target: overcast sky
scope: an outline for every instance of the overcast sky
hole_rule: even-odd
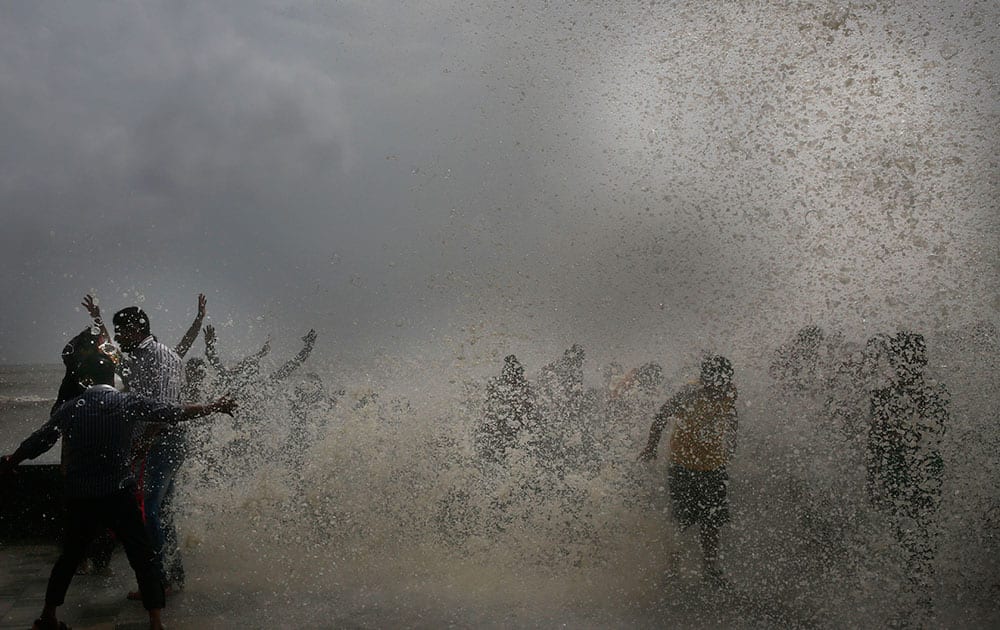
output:
[[[310,326],[321,332],[315,361],[350,366],[423,356],[484,366],[511,350],[539,361],[580,340],[598,361],[754,347],[811,322],[864,334],[903,325],[930,331],[998,317],[1000,214],[998,210],[998,5],[994,2],[833,3],[829,2],[355,2],[242,0],[210,3],[172,2],[13,2],[0,6],[0,202],[4,219],[0,363],[54,362],[64,341],[88,323],[79,301],[93,290],[106,313],[137,303],[149,311],[155,334],[174,342],[193,317],[197,292],[206,292],[223,353],[242,353],[271,335],[279,359],[293,351]]]

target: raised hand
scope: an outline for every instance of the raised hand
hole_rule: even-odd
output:
[[[205,295],[199,292],[198,298],[198,302],[197,315],[198,319],[204,319],[206,312],[206,308],[207,300]]]
[[[214,345],[216,338],[216,333],[213,325],[209,324],[204,327],[204,333],[205,341],[207,345]]]
[[[310,329],[302,338],[302,340],[306,345],[311,346],[314,344],[317,338],[317,334],[314,329]]]
[[[92,318],[97,322],[101,322],[101,316],[99,307],[96,301],[92,295],[87,294],[81,304],[87,311]]]
[[[238,405],[234,399],[226,395],[213,402],[211,405],[213,411],[217,413],[223,413],[232,416]]]

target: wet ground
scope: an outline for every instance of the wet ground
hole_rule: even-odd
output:
[[[672,597],[666,594],[655,606],[620,604],[612,607],[598,604],[573,607],[554,601],[552,605],[504,601],[499,598],[468,597],[462,592],[428,595],[428,584],[409,583],[403,575],[398,584],[375,584],[365,581],[345,585],[338,591],[276,595],[276,590],[233,589],[227,580],[192,579],[183,591],[168,598],[163,621],[173,630],[216,628],[551,628],[653,628],[679,624],[689,628],[735,627],[811,627],[810,619],[795,618],[793,613],[738,595],[718,597],[720,593],[696,586]],[[133,585],[131,572],[122,553],[115,553],[109,576],[79,575],[74,578],[65,605],[60,608],[60,618],[76,630],[138,630],[146,627],[146,616],[140,604],[124,598]],[[22,545],[0,546],[0,630],[29,628],[41,610],[48,573],[59,551],[52,545]],[[208,568],[189,563],[192,574]],[[712,601],[722,606],[707,605]]]

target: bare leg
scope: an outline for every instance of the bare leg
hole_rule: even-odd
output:
[[[161,620],[161,609],[151,609],[148,611],[149,621],[149,626],[150,630],[162,630],[163,626]]]
[[[716,524],[702,523],[700,527],[700,542],[703,554],[704,564],[707,566],[715,566],[718,558],[719,544],[720,539],[719,528]]]
[[[718,558],[720,539],[719,526],[715,524],[703,522],[700,526],[700,540],[703,556],[704,579],[718,585],[724,584],[722,573],[718,566]]]

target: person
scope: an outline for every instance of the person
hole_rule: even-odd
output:
[[[80,384],[80,379],[75,368],[84,360],[100,353],[105,355],[117,365],[121,358],[117,348],[110,341],[110,337],[98,327],[90,326],[71,339],[64,347],[61,353],[61,358],[65,368],[65,372],[58,391],[56,399],[51,409],[50,414],[55,412],[64,402],[79,395],[83,390]]]
[[[598,394],[588,392],[585,386],[583,367],[585,360],[584,347],[574,343],[555,361],[542,367],[539,374],[536,401],[540,421],[532,441],[532,448],[536,451],[539,461],[563,476],[568,469],[579,469],[594,453],[594,428],[588,421],[588,414],[597,404]]]
[[[658,363],[650,362],[628,371],[609,385],[608,399],[618,401],[632,392],[636,391],[648,393],[655,392],[663,381],[662,367]]]
[[[199,293],[198,297],[196,317],[174,349],[180,358],[184,358],[201,332],[202,324],[206,314],[207,297],[203,294]],[[86,295],[82,304],[92,318],[96,327],[105,339],[111,339],[103,321],[98,303],[92,295]]]
[[[674,423],[669,443],[670,461],[668,480],[672,511],[683,530],[697,523],[700,529],[699,540],[703,557],[703,575],[706,581],[718,586],[726,584],[718,564],[721,528],[730,518],[727,494],[728,478],[726,466],[735,453],[737,434],[736,388],[732,381],[733,367],[727,358],[716,355],[705,358],[701,364],[699,381],[684,388],[667,401],[654,416],[646,446],[638,458],[643,461],[655,460],[661,433],[672,418]]]
[[[260,373],[260,360],[270,352],[270,339],[267,339],[259,351],[244,358],[232,368],[226,368],[219,357],[217,349],[217,335],[213,325],[205,326],[204,336],[206,345],[205,352],[207,361],[217,372],[224,390],[250,394],[250,390],[259,389],[257,378]],[[310,355],[317,339],[317,332],[311,328],[301,339],[304,343],[303,348],[291,359],[265,379],[268,384],[282,380],[292,374]]]
[[[311,328],[302,338],[304,345],[300,351],[271,374],[260,379],[260,361],[270,350],[270,340],[267,340],[259,351],[243,359],[232,368],[226,368],[219,357],[216,346],[217,337],[213,325],[205,326],[206,360],[217,372],[219,379],[219,387],[224,391],[230,392],[235,398],[247,403],[258,403],[262,401],[266,387],[290,376],[310,355],[317,339],[317,333]]]
[[[316,443],[329,418],[331,412],[338,403],[338,397],[345,393],[340,389],[332,395],[327,394],[322,378],[316,372],[308,372],[294,388],[291,399],[289,429],[284,450],[289,470],[301,481],[306,452],[310,446]]]
[[[475,441],[480,457],[487,461],[504,462],[507,451],[516,447],[522,434],[534,428],[538,421],[534,394],[524,375],[524,368],[515,355],[511,354],[505,357],[501,375],[490,380],[487,386],[483,417],[475,433]]]
[[[92,318],[93,325],[75,338],[64,349],[64,363],[68,352],[71,354],[64,379],[53,410],[68,398],[75,396],[82,392],[77,380],[71,373],[68,365],[74,365],[93,348],[98,348],[107,355],[112,356],[116,363],[120,363],[121,357],[117,347],[110,342],[111,337],[107,330],[96,298],[88,293],[81,304]],[[107,574],[110,570],[110,562],[115,544],[113,539],[109,534],[95,539],[92,550],[80,569],[80,573]],[[183,357],[194,343],[201,331],[201,326],[205,316],[207,300],[204,294],[199,294],[196,317],[175,348],[178,356]],[[119,378],[116,382],[116,387],[124,387],[124,383]]]
[[[270,399],[270,386],[290,376],[310,355],[317,339],[317,331],[310,329],[302,338],[304,345],[300,351],[271,374],[262,378],[260,374],[260,359],[270,351],[270,341],[265,342],[260,351],[243,359],[233,368],[227,369],[219,358],[216,346],[217,337],[213,326],[205,326],[206,360],[216,371],[219,377],[218,386],[238,400],[249,412],[234,420],[233,427],[237,434],[218,454],[224,460],[229,460],[225,468],[228,473],[238,475],[252,474],[259,462],[275,454],[268,449],[264,437],[264,410]]]
[[[149,627],[154,630],[162,628],[161,614],[165,601],[154,552],[143,523],[135,492],[135,481],[131,466],[133,444],[144,423],[173,424],[216,413],[231,414],[235,408],[233,400],[223,398],[204,404],[176,406],[114,389],[115,365],[106,355],[90,355],[74,368],[85,390],[59,407],[46,423],[20,444],[15,452],[0,459],[0,473],[8,474],[25,459],[34,459],[48,450],[62,437],[65,457],[66,533],[61,552],[50,574],[41,615],[32,626],[34,630],[54,630],[67,627],[57,619],[57,608],[63,604],[76,568],[83,559],[93,535],[108,527],[122,543],[138,583],[144,608],[148,611]]]
[[[94,325],[85,329],[69,341],[63,349],[61,355],[65,368],[65,372],[58,391],[56,399],[50,411],[51,416],[63,403],[82,394],[85,388],[80,384],[80,377],[76,370],[78,365],[89,358],[100,354],[108,357],[117,365],[121,360],[120,354],[108,336],[98,326]],[[77,571],[81,574],[109,575],[111,557],[116,542],[109,531],[95,538],[89,551]],[[121,383],[116,374],[116,387]],[[61,473],[65,474],[64,464],[61,468]]]
[[[930,589],[933,580],[937,530],[936,515],[941,502],[944,464],[940,448],[949,418],[949,394],[942,384],[928,383],[923,376],[927,364],[926,345],[923,335],[901,330],[894,336],[881,338],[881,345],[888,361],[889,383],[871,392],[871,418],[866,456],[868,494],[873,505],[891,516],[897,540],[906,555],[906,570],[909,582],[902,617],[924,617],[919,622],[924,623],[934,615]]]
[[[182,426],[172,426],[160,429],[154,426],[143,437],[143,443],[148,445],[142,476],[142,496],[147,529],[154,548],[161,571],[161,577],[168,594],[183,587],[184,577],[183,566],[177,545],[177,535],[170,509],[170,502],[174,495],[175,479],[185,456],[185,436]],[[151,334],[149,318],[141,308],[133,306],[117,311],[113,318],[116,342],[127,355],[123,365],[123,375],[128,391],[163,403],[180,404],[182,388],[184,383],[181,359],[174,350],[161,343]],[[131,592],[129,598],[138,600],[139,592]]]

